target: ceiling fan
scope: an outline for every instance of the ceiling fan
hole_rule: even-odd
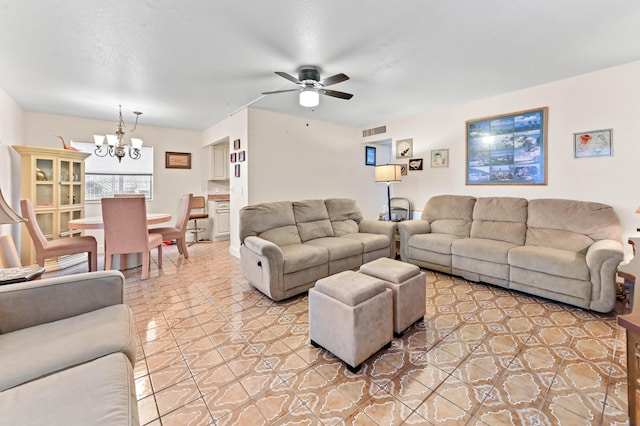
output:
[[[319,105],[319,94],[325,95],[347,100],[353,98],[352,94],[329,89],[325,89],[325,87],[345,81],[350,78],[346,75],[342,73],[320,80],[320,69],[313,66],[303,66],[298,69],[298,79],[284,72],[274,72],[278,75],[296,84],[301,87],[294,89],[289,89],[265,92],[262,93],[263,95],[299,91],[300,95],[299,100],[301,105],[307,107],[313,107]]]

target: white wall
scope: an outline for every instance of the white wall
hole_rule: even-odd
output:
[[[175,217],[180,196],[185,193],[206,194],[206,180],[202,180],[205,175],[201,161],[201,132],[150,126],[139,124],[134,136],[143,139],[145,146],[154,146],[154,198],[146,204],[148,211],[170,213]],[[93,142],[93,134],[115,133],[117,122],[105,121],[50,114],[27,112],[25,116],[25,129],[24,140],[26,145],[63,148],[56,135],[63,135],[68,144],[69,140]],[[192,154],[192,169],[165,169],[165,151],[180,152],[188,152]],[[100,202],[86,203],[85,216],[95,216],[101,214]],[[86,233],[96,237],[100,246],[102,246],[102,231]],[[126,168],[128,162],[136,161],[126,157],[122,159],[121,167]]]
[[[19,202],[21,190],[20,185],[20,180],[14,177],[20,175],[15,172],[19,166],[19,155],[9,147],[13,145],[22,145],[24,138],[23,134],[24,122],[24,114],[22,109],[0,88],[0,187],[6,200],[16,212],[20,213]],[[19,251],[20,233],[21,225],[0,225],[0,234],[11,234],[16,245]]]
[[[430,196],[447,193],[480,196],[518,196],[528,198],[566,198],[602,202],[613,206],[621,219],[625,236],[635,234],[640,221],[634,210],[640,205],[640,195],[636,189],[638,160],[640,156],[638,116],[640,112],[640,61],[629,64],[453,107],[391,122],[374,124],[370,127],[387,124],[387,133],[379,136],[391,137],[394,141],[413,137],[414,158],[425,158],[424,171],[411,171],[395,187],[395,195],[410,198],[416,210],[421,210]],[[465,186],[465,121],[478,118],[524,110],[545,106],[549,106],[548,125],[548,186],[505,185]],[[613,157],[604,157],[573,159],[573,132],[613,128]],[[450,149],[450,168],[430,168],[430,149]]]
[[[206,129],[202,135],[202,144],[205,149],[209,145],[224,141],[228,141],[229,145],[229,153],[234,152],[233,145],[233,140],[240,139],[240,150],[249,153],[248,124],[249,114],[249,110],[245,108],[224,120]],[[229,252],[235,256],[239,256],[239,249],[240,245],[238,236],[239,232],[239,220],[238,213],[241,208],[248,204],[248,194],[247,187],[248,177],[247,166],[251,160],[251,154],[247,154],[248,159],[241,164],[241,172],[240,177],[234,177],[234,171],[231,165],[229,170],[230,216],[230,245]]]
[[[317,121],[256,109],[251,109],[249,125],[251,150],[250,151],[251,161],[249,171],[249,203],[285,200],[299,200],[307,198],[352,198],[358,201],[366,218],[378,218],[382,198],[386,199],[386,188],[382,185],[375,185],[374,167],[365,166],[365,146],[360,137],[360,130],[327,122]]]

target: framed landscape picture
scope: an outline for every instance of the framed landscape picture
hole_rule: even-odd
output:
[[[534,109],[466,121],[466,185],[547,185],[546,155],[547,151],[547,119],[548,107]]]

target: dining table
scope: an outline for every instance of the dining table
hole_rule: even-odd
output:
[[[68,228],[78,230],[95,230],[104,229],[104,222],[102,216],[93,216],[83,218],[68,220]],[[142,265],[142,253],[135,253],[133,254],[122,254],[114,257],[112,265],[114,269],[124,270],[134,268]],[[147,213],[147,226],[160,224],[171,221],[172,217],[171,214],[163,213]]]

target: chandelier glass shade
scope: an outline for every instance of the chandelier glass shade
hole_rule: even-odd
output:
[[[126,133],[126,126],[123,119],[121,105],[119,105],[119,122],[117,126],[115,134],[110,134],[106,135],[106,146],[105,144],[105,135],[93,135],[96,148],[94,152],[97,156],[102,157],[109,156],[118,158],[119,163],[128,153],[130,158],[136,160],[141,158],[141,148],[143,144],[142,139],[136,138],[130,138],[130,143],[128,144],[122,139]],[[129,132],[131,133],[135,131],[137,127],[139,116],[143,113],[138,111],[133,111],[136,117],[133,127]]]

